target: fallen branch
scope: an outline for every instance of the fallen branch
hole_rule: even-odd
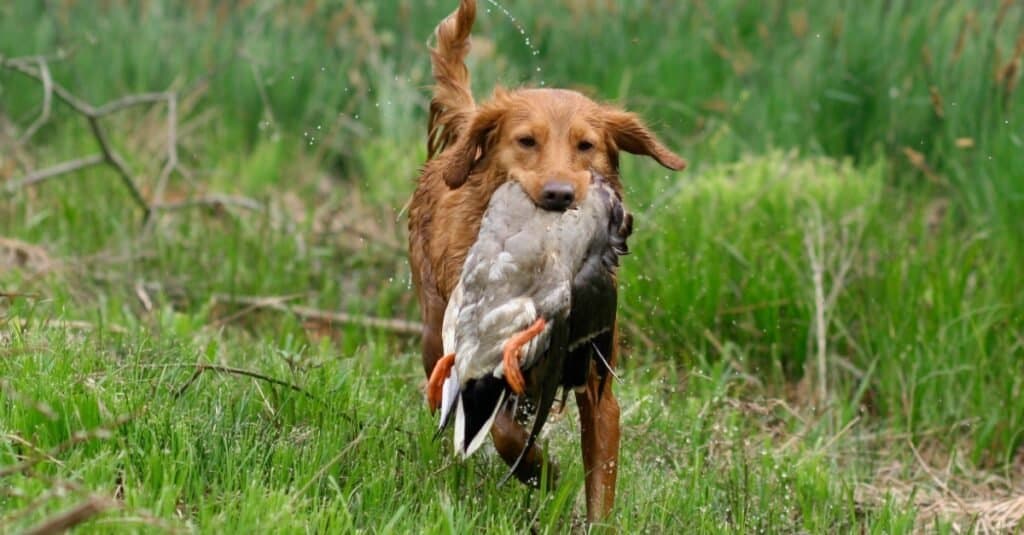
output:
[[[340,312],[332,312],[301,306],[283,304],[284,298],[278,297],[260,297],[232,296],[220,294],[214,294],[211,299],[215,302],[229,304],[242,305],[256,309],[266,309],[290,313],[305,319],[323,322],[329,324],[351,325],[383,330],[405,335],[418,335],[422,333],[423,325],[418,322],[401,319],[356,315]]]
[[[261,380],[276,385],[286,387],[316,401],[320,401],[319,399],[298,386],[260,373],[238,368],[226,366],[201,363],[197,363],[195,371],[185,384],[181,386],[174,395],[176,399],[181,397],[194,382],[206,371],[212,371],[220,373],[243,376]]]

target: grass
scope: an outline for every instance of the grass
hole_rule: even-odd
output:
[[[638,227],[622,271],[622,328],[626,349],[620,385],[624,435],[616,513],[606,527],[647,532],[981,532],[1020,519],[997,512],[1020,494],[1024,440],[1024,242],[1020,80],[1024,11],[1013,2],[821,2],[806,8],[783,2],[560,2],[544,8],[512,0],[481,9],[472,68],[481,96],[493,81],[579,87],[639,111],[695,165],[683,175],[667,175],[652,163],[627,159],[624,172]],[[54,79],[95,104],[137,91],[180,90],[182,174],[171,177],[168,198],[218,191],[253,197],[261,210],[196,209],[162,213],[147,227],[111,169],[96,167],[16,192],[0,204],[0,531],[20,532],[96,495],[109,508],[78,528],[85,532],[201,531],[564,532],[582,528],[582,474],[573,406],[550,426],[545,440],[561,464],[561,485],[548,493],[497,485],[503,466],[492,453],[454,464],[447,442],[434,440],[421,395],[417,342],[403,335],[225,304],[223,296],[287,296],[291,304],[384,317],[416,318],[400,214],[425,153],[422,139],[429,72],[423,41],[454,2],[251,2],[229,9],[214,2],[16,2],[0,6],[0,58],[73,49],[71,57],[50,64]],[[24,148],[12,143],[11,129],[24,129],[39,113],[40,85],[0,68],[0,181],[97,150],[86,124],[63,106]],[[114,115],[104,122],[146,194],[152,193],[163,157],[164,109],[158,105]],[[206,371],[190,382],[197,362],[251,372],[295,385],[299,391],[237,373]]]

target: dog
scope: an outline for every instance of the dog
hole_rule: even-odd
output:
[[[437,25],[431,56],[435,85],[429,111],[427,139],[428,159],[422,169],[409,208],[409,252],[411,269],[423,319],[422,362],[428,378],[442,355],[442,325],[448,300],[458,282],[467,253],[475,241],[492,192],[509,180],[517,181],[536,205],[547,210],[563,211],[577,206],[587,193],[593,172],[605,176],[618,195],[623,195],[619,166],[619,151],[651,157],[665,168],[678,171],[686,168],[686,161],[667,148],[636,114],[595,101],[575,91],[551,88],[495,89],[490,100],[477,104],[472,94],[465,59],[470,49],[470,33],[475,19],[476,0],[461,0],[458,9]],[[593,368],[584,387],[574,395],[579,409],[588,521],[599,521],[609,513],[614,503],[620,435],[619,407],[612,390],[612,380],[602,380]],[[513,466],[530,436],[509,410],[501,410],[490,432],[496,449],[505,462]],[[513,472],[522,481],[536,484],[547,460],[541,448],[534,443]],[[608,364],[614,368],[617,358],[617,335],[613,334]]]

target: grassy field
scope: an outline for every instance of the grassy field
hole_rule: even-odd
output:
[[[543,438],[562,468],[559,486],[547,493],[499,483],[504,466],[491,451],[457,464],[446,440],[436,441],[423,398],[417,342],[403,322],[376,328],[323,313],[418,321],[405,252],[404,207],[424,157],[429,33],[456,1],[17,1],[0,3],[0,533],[19,533],[77,510],[80,532],[564,532],[585,530],[575,406],[556,417]],[[993,532],[1024,529],[1024,105],[1020,85],[1024,47],[1024,5],[1010,1],[600,1],[482,1],[471,68],[480,97],[495,84],[569,86],[638,111],[692,166],[671,176],[653,163],[626,158],[624,173],[637,228],[622,270],[623,363],[618,384],[624,429],[617,511],[604,527],[630,532],[821,533]],[[113,166],[97,165],[21,188],[34,171],[101,151],[88,121],[54,93],[44,99],[46,78],[96,107],[128,95],[168,91],[174,95],[105,115],[98,120],[151,213],[148,219]],[[228,201],[195,206],[179,204],[216,195]]]

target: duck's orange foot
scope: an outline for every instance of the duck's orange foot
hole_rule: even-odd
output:
[[[440,408],[443,390],[443,384],[448,377],[454,364],[454,352],[444,356],[436,362],[427,383],[426,390],[428,405],[433,412]]]
[[[519,364],[521,348],[531,340],[542,332],[546,325],[544,318],[538,318],[530,327],[512,336],[503,346],[503,363],[505,380],[514,393],[521,395],[525,390],[525,382]]]

